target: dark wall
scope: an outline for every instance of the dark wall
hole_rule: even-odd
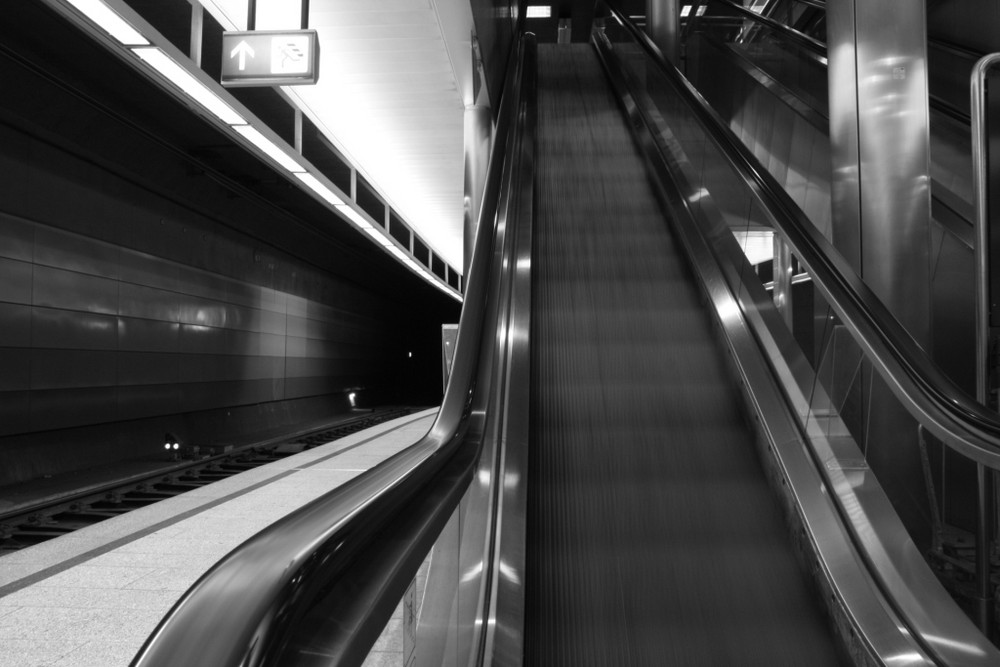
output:
[[[7,34],[0,50],[0,78],[17,90],[0,101],[0,291],[0,485],[161,453],[163,432],[174,432],[187,444],[227,444],[348,410],[347,392],[357,391],[362,404],[436,404],[441,394],[439,365],[426,369],[440,348],[440,323],[457,321],[458,305],[395,263],[332,213],[235,149],[204,123],[96,54],[66,31],[57,42],[76,54],[81,68],[104,74],[103,82],[84,78],[71,62],[32,50],[32,43]]]
[[[927,2],[928,59],[928,81],[930,93],[965,113],[969,113],[969,83],[970,75],[976,61],[980,56],[1000,50],[1000,5],[990,0],[961,0],[948,2]]]

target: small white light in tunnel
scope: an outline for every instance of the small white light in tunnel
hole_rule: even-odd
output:
[[[351,391],[348,395],[348,400],[351,407],[356,407],[356,393]]]
[[[547,18],[551,17],[551,6],[546,6],[532,5],[527,7],[526,12],[526,18]]]
[[[409,353],[408,351],[408,358],[412,358],[413,356],[413,354],[411,350]]]
[[[99,0],[66,0],[70,4],[123,45],[148,45],[149,41],[144,38],[142,34],[115,12]]]

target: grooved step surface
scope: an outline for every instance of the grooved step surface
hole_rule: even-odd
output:
[[[539,45],[538,208],[534,268],[532,437],[530,467],[526,620],[526,665],[809,665],[840,664],[824,615],[793,555],[777,501],[770,492],[693,281],[667,229],[630,136],[595,56],[587,45]]]

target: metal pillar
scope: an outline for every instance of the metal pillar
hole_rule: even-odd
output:
[[[467,276],[474,248],[489,158],[492,129],[492,122],[490,106],[474,104],[466,107],[464,117],[464,244],[463,275]]]
[[[930,349],[930,291],[929,242],[930,204],[928,96],[926,62],[926,17],[924,0],[828,0],[827,5],[831,155],[833,162],[832,204],[833,242],[889,309],[925,349]]]
[[[195,3],[192,6],[189,57],[198,67],[201,67],[202,61],[202,50],[204,19],[204,10],[202,5]]]
[[[926,9],[924,0],[830,0],[826,3],[831,167],[832,242],[887,308],[925,350],[931,350],[931,320],[929,123],[926,42]],[[929,548],[933,532],[928,498],[912,490],[923,487],[924,471],[912,418],[901,408],[888,385],[879,378],[870,363],[863,363],[847,399],[859,408],[851,413],[851,429],[864,451],[867,462],[886,491],[909,534],[921,548]]]
[[[680,53],[680,0],[646,0],[647,18],[647,32],[653,41],[660,49],[663,55],[673,64],[679,65]]]

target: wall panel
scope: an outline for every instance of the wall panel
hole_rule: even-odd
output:
[[[174,429],[186,442],[197,443],[210,437],[191,428],[189,414],[216,411],[264,414],[260,406],[325,397],[330,411],[345,410],[347,390],[359,387],[382,392],[395,381],[389,356],[400,357],[402,328],[391,301],[253,241],[159,198],[78,159],[43,144],[19,171],[31,174],[20,197],[8,190],[0,211],[0,363],[5,370],[0,381],[0,484],[132,457],[155,449],[164,429]],[[229,431],[213,428],[213,438],[244,435],[257,423],[249,419],[229,422]],[[108,428],[114,437],[73,445],[79,433]],[[0,139],[20,137],[0,124]],[[140,426],[150,418],[162,423],[160,429]],[[124,433],[145,432],[138,441]],[[42,196],[59,188],[60,198]]]

